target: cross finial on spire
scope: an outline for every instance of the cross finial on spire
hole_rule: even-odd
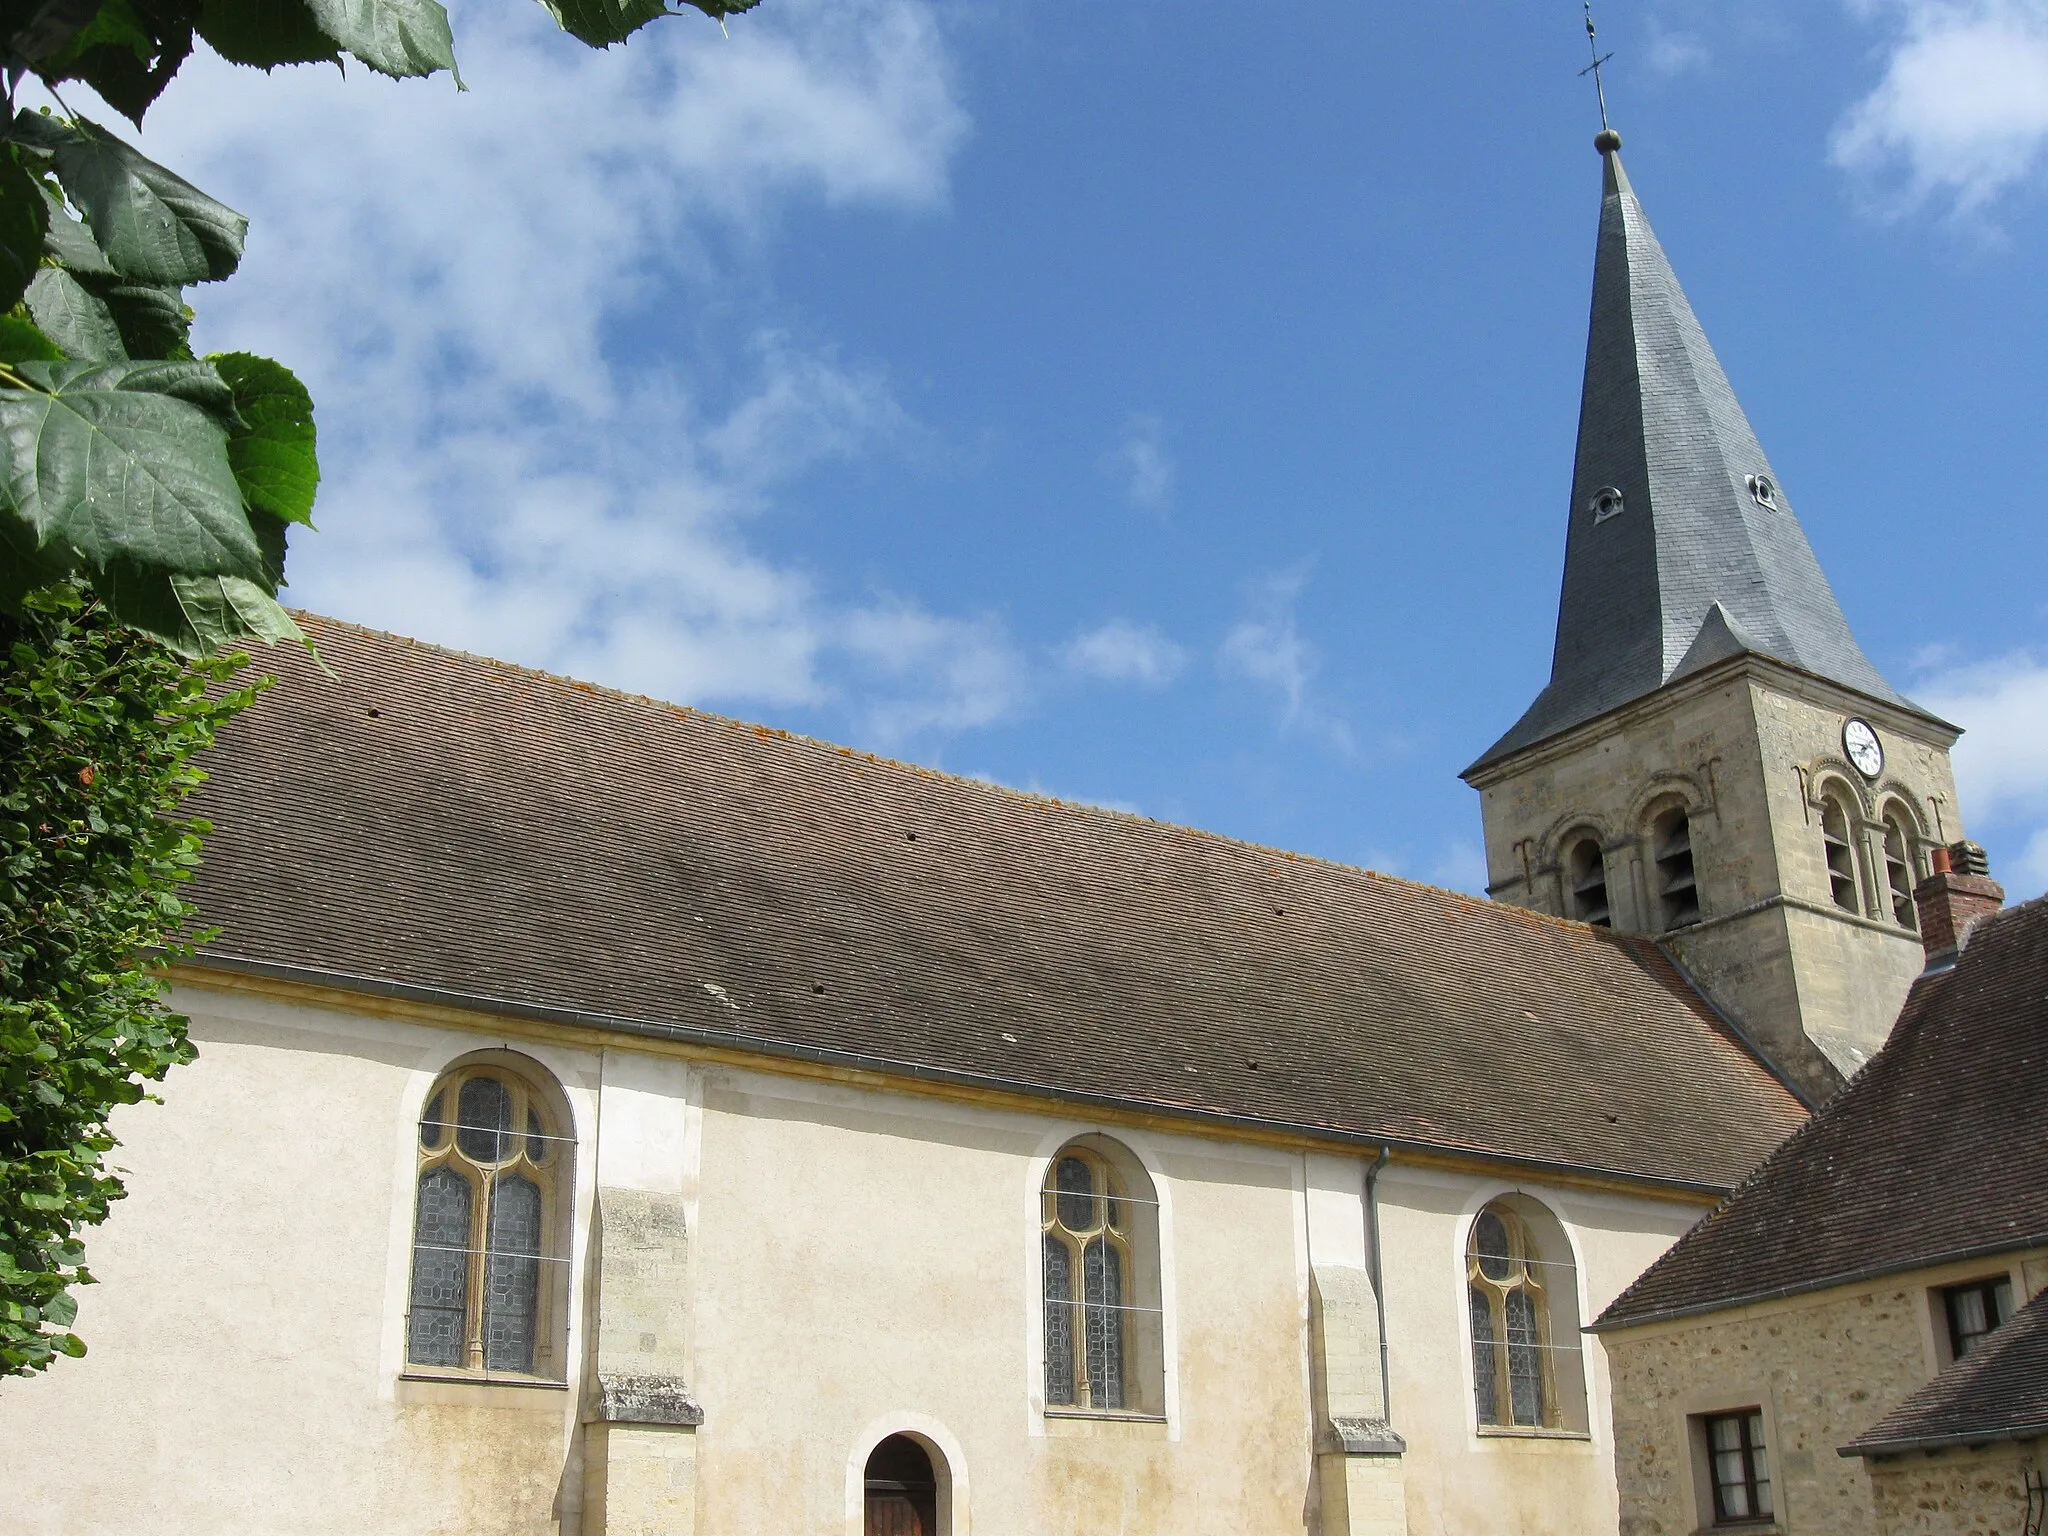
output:
[[[1601,129],[1595,140],[1595,146],[1604,156],[1618,150],[1621,144],[1620,135],[1610,126],[1605,99],[1602,66],[1613,58],[1613,52],[1603,54],[1599,51],[1596,28],[1591,8],[1591,0],[1584,0],[1585,24],[1592,61],[1588,67],[1580,71],[1581,75],[1591,74],[1594,80],[1601,121]]]

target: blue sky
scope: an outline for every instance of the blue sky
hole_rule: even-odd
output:
[[[197,59],[152,117],[145,145],[253,219],[244,273],[196,296],[206,346],[270,352],[314,385],[327,474],[316,535],[294,541],[291,596],[334,615],[971,773],[1476,890],[1478,803],[1455,774],[1517,716],[1548,674],[1599,188],[1583,31],[1571,0],[1432,6],[769,0],[730,31],[683,17],[600,55],[557,35],[536,5],[454,6],[467,91],[309,69],[262,76]],[[1963,810],[2016,896],[2048,886],[2047,432],[2048,0],[1854,0],[1793,8],[1745,0],[1610,0],[1600,18],[1630,173],[1869,653],[1896,684],[1965,723]]]

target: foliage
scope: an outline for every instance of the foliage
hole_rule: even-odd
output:
[[[77,1310],[70,1287],[91,1282],[79,1241],[80,1229],[102,1221],[123,1187],[102,1159],[116,1144],[106,1124],[110,1108],[148,1098],[145,1086],[192,1056],[183,1018],[166,1011],[155,966],[191,953],[190,907],[177,893],[196,862],[205,822],[173,819],[181,800],[203,777],[192,760],[257,691],[229,684],[246,655],[186,662],[122,625],[78,583],[65,583],[27,597],[18,616],[0,621],[0,1019],[0,1376],[42,1370],[56,1354],[80,1355],[86,1346],[68,1330]]]
[[[196,659],[229,642],[299,635],[278,601],[290,524],[309,524],[318,475],[310,396],[283,365],[243,354],[194,357],[185,287],[226,279],[241,261],[246,220],[86,117],[16,108],[15,87],[30,74],[51,91],[78,80],[138,125],[200,39],[229,61],[261,68],[351,58],[387,76],[422,76],[456,68],[448,16],[439,0],[0,0],[0,64],[6,65],[6,117],[0,124],[0,614],[19,614],[26,593],[82,576],[117,619]],[[668,11],[665,0],[542,0],[561,27],[591,46],[611,46]],[[759,0],[685,0],[721,23]]]

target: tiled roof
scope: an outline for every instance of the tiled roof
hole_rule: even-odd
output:
[[[1467,773],[1652,692],[1717,657],[1750,650],[1897,706],[1923,713],[1893,690],[1863,653],[1652,228],[1615,152],[1607,155],[1565,564],[1551,680],[1521,719]],[[1604,516],[1596,503],[1609,490],[1620,492],[1619,510]],[[1768,504],[1751,491],[1752,476],[1769,481]]]
[[[2048,1292],[2043,1293],[1962,1359],[1955,1362],[1840,1451],[1844,1455],[1876,1456],[1914,1450],[2048,1436]]]
[[[1717,1188],[1731,1186],[1804,1117],[1798,1103],[1723,1028],[1652,943],[1125,814],[1034,797],[329,621],[306,619],[332,677],[282,646],[263,658],[282,680],[224,734],[194,809],[217,823],[195,891],[205,920],[222,928],[212,962],[383,987],[995,1086]]]
[[[1854,1079],[1735,1192],[1617,1298],[1595,1326],[1603,1329],[1732,1306],[1977,1255],[2048,1244],[2048,1136],[2043,1133],[2048,1094],[2048,897],[1981,919],[1955,967],[1917,982],[1886,1045]]]

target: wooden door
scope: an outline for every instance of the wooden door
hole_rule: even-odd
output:
[[[864,1536],[935,1536],[909,1493],[869,1491],[866,1495]]]

